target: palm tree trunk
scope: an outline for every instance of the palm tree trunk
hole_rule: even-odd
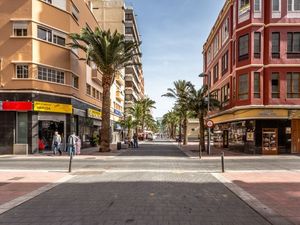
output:
[[[182,140],[182,118],[180,115],[179,122],[179,139]]]
[[[202,113],[200,113],[199,116],[199,123],[200,127],[199,130],[200,136],[200,140],[201,150],[204,151],[205,151],[205,139],[204,130],[205,132],[204,118]]]
[[[111,105],[110,92],[111,83],[108,75],[103,75],[103,98],[102,115],[102,119],[101,138],[101,143],[99,151],[102,152],[109,152],[110,150],[110,103]]]
[[[184,118],[183,124],[184,122],[183,126],[183,130],[184,136],[183,145],[187,145],[188,141],[187,132],[187,121],[188,123],[187,115],[185,115]]]

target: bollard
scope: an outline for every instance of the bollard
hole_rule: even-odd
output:
[[[69,173],[73,172],[72,171],[72,162],[73,156],[73,152],[71,149],[70,153],[70,157],[69,166]]]
[[[222,169],[222,173],[226,172],[225,171],[224,164],[224,152],[222,152],[221,159]]]

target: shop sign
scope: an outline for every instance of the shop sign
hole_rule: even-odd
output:
[[[5,101],[3,102],[2,102],[1,106],[1,110],[8,111],[32,111],[32,102],[27,102],[23,101],[25,102],[19,101],[21,102],[13,101]]]
[[[119,116],[121,117],[122,116],[122,112],[118,110],[114,109],[114,113]]]
[[[300,110],[289,110],[289,118],[292,119],[299,119],[300,117]]]
[[[34,104],[34,111],[44,112],[48,112],[63,113],[72,114],[73,110],[73,109],[72,105],[66,104],[57,103],[43,102],[35,101]]]
[[[102,118],[102,112],[96,110],[90,109],[88,109],[87,112],[87,116],[90,118],[98,119],[101,120]]]
[[[85,117],[86,115],[86,111],[75,108],[73,108],[73,114],[78,116]]]
[[[254,141],[254,132],[247,132],[246,136],[246,140],[249,141]]]

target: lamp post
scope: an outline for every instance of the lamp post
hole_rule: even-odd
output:
[[[208,90],[207,88],[208,93],[207,98],[208,98],[207,103],[208,103],[207,108],[207,118],[209,119],[210,103],[210,75],[209,75],[205,73],[202,73],[198,76],[202,78],[207,77],[207,84]],[[211,129],[212,128],[208,127],[208,139],[207,150],[207,154],[210,155],[210,145],[211,133]]]

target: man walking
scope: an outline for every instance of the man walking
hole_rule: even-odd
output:
[[[56,130],[53,137],[52,144],[53,154],[56,155],[57,150],[61,156],[62,155],[61,146],[61,141],[62,141],[61,137]]]
[[[135,133],[133,136],[133,143],[134,141],[133,146],[134,148],[138,148],[138,135]]]

